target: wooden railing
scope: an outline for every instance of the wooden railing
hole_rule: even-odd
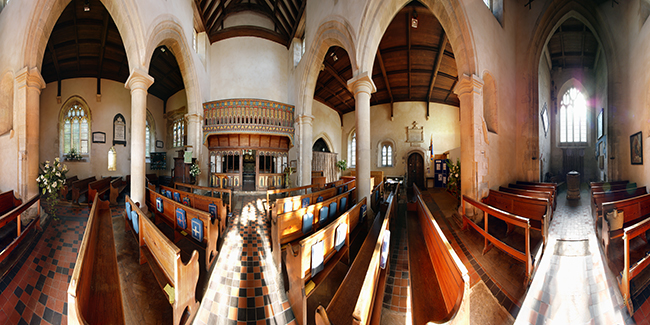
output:
[[[186,191],[192,193],[197,194],[219,198],[221,198],[224,205],[227,205],[229,211],[231,211],[232,201],[232,190],[230,189],[207,187],[189,184],[181,183],[175,183],[174,188],[182,190],[187,189]]]
[[[14,221],[17,223],[17,235],[8,246],[5,247],[0,254],[0,261],[3,261],[16,247],[26,236],[30,230],[36,227],[40,229],[40,214],[41,210],[40,203],[40,195],[36,195],[32,199],[25,203],[23,203],[0,216],[0,227],[3,227]],[[22,227],[22,213],[24,212],[33,205],[37,205],[37,214],[35,218],[31,220],[24,230]],[[13,195],[13,191],[9,192],[12,199],[16,199]]]
[[[79,325],[90,324],[125,324],[120,281],[112,225],[109,202],[96,199],[93,203],[70,282],[67,294],[69,324]]]

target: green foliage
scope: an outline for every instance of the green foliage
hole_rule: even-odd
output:
[[[65,155],[67,160],[81,160],[82,158],[81,154],[74,148],[73,148]]]
[[[41,194],[44,196],[49,207],[48,212],[53,218],[57,220],[55,206],[58,201],[58,197],[60,190],[65,184],[66,180],[67,166],[61,163],[58,156],[51,165],[49,160],[41,164],[39,175],[36,180],[41,190]]]
[[[460,162],[458,158],[455,164],[448,160],[447,159],[447,164],[449,175],[447,186],[447,190],[458,199],[460,199],[460,188],[461,184],[460,177]]]
[[[336,165],[341,171],[345,171],[347,167],[347,161],[345,160],[341,160],[337,161]]]
[[[190,171],[189,172],[192,177],[197,177],[201,172],[199,165],[196,163],[195,163],[190,167]]]

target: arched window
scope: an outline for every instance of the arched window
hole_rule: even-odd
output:
[[[393,161],[392,157],[393,153],[392,145],[388,144],[384,144],[382,145],[381,154],[381,166],[384,167],[392,167],[393,165]]]
[[[559,118],[560,126],[560,144],[568,145],[575,144],[581,144],[583,145],[587,143],[587,103],[583,94],[577,89],[577,88],[572,87],[563,95],[560,107],[560,114]]]
[[[60,146],[61,154],[67,154],[73,149],[83,155],[88,155],[90,151],[90,147],[89,136],[91,132],[90,123],[90,113],[87,107],[80,98],[75,97],[68,100],[64,105],[60,115]]]
[[[185,131],[186,127],[185,123],[184,118],[181,117],[173,122],[172,130],[173,134],[173,147],[181,147],[185,145],[185,135],[186,135]]]
[[[155,144],[156,138],[155,125],[155,121],[148,109],[147,112],[145,132],[145,157],[150,159],[150,154],[153,150],[155,153]]]
[[[356,164],[356,131],[353,131],[350,136],[348,148],[348,167],[351,168],[355,168]]]

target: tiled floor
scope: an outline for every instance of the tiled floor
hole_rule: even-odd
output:
[[[253,196],[239,196],[234,202],[233,216],[226,230],[226,237],[215,267],[210,279],[207,291],[194,324],[201,325],[212,324],[295,324],[295,318],[290,306],[271,256],[269,238],[268,219],[263,212],[261,197]]]
[[[406,229],[402,226],[397,229],[396,241],[398,245],[391,245],[391,256],[389,273],[387,279],[383,303],[383,307],[396,311],[406,313],[410,304],[407,305],[409,284],[408,261],[408,249],[407,244]]]
[[[604,262],[595,234],[589,204],[589,193],[583,185],[580,201],[566,201],[566,192],[560,192],[556,211],[549,228],[549,237],[548,244],[515,324],[628,324],[634,322],[627,312],[613,276]]]
[[[78,250],[82,239],[86,224],[87,218],[78,216],[89,214],[88,207],[62,206],[57,210],[61,220],[50,222],[30,246],[24,256],[0,282],[0,324],[67,324],[67,290],[70,277],[74,268]]]

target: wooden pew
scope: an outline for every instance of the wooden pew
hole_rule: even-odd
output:
[[[69,177],[66,180],[65,184],[61,187],[60,194],[60,198],[63,200],[67,200],[67,197],[70,192],[71,194],[71,184],[79,179],[78,178],[75,174],[75,176]]]
[[[72,186],[72,202],[75,203],[80,204],[79,200],[81,195],[88,193],[88,184],[96,180],[97,179],[93,176],[87,178],[73,182],[71,186]]]
[[[274,219],[280,214],[296,210],[315,203],[321,198],[325,200],[340,194],[346,192],[355,187],[355,181],[354,180],[325,189],[300,195],[276,199],[274,206],[271,209],[271,218]]]
[[[120,193],[126,188],[127,184],[121,177],[118,177],[114,179],[114,180],[110,182],[109,193],[109,200],[111,204],[116,205],[117,203],[117,199]]]
[[[21,199],[16,199],[12,191],[14,190],[0,194],[0,228],[5,227],[9,227],[9,229],[3,229],[9,232],[13,232],[13,227],[16,226],[16,237],[12,239],[10,243],[0,252],[0,262],[4,260],[9,255],[34,227],[37,227],[41,231],[40,222],[40,216],[41,212],[40,201],[40,194],[33,197],[27,202],[23,204]],[[23,212],[34,205],[37,206],[37,216],[28,223],[23,229],[21,217]]]
[[[219,233],[224,234],[227,223],[227,207],[225,206],[220,198],[206,196],[189,192],[187,192],[161,185],[160,188],[161,192],[166,191],[171,192],[171,198],[178,202],[175,198],[178,197],[181,203],[196,209],[210,213],[212,217],[219,220]],[[210,207],[213,204],[214,215],[210,211]],[[185,203],[189,203],[189,205]]]
[[[557,196],[558,194],[555,187],[552,186],[536,185],[514,184],[510,183],[508,187],[512,188],[530,190],[537,191],[546,192],[550,194],[553,206],[554,211],[557,205]]]
[[[462,229],[465,230],[470,226],[478,232],[484,237],[484,254],[491,249],[493,245],[510,255],[514,258],[525,263],[526,269],[526,273],[524,285],[528,285],[529,281],[532,280],[532,275],[535,267],[539,260],[535,261],[531,252],[531,232],[530,219],[525,217],[512,214],[498,209],[474,200],[468,197],[463,195],[462,202],[462,212],[463,224]],[[509,245],[489,233],[488,215],[495,217],[502,220],[508,224],[524,229],[524,247],[523,251]],[[467,205],[471,205],[483,212],[483,228],[475,223],[466,215]]]
[[[362,208],[368,200],[364,199],[324,227],[297,242],[288,245],[285,263],[289,281],[288,292],[288,298],[298,325],[307,325],[307,315],[315,311],[307,311],[307,300],[316,289],[327,277],[338,262],[343,258],[345,262],[349,262],[350,232],[352,231],[355,220],[359,221]],[[320,271],[312,276],[312,247],[322,242],[323,253],[322,258],[322,264],[316,266]],[[341,229],[340,246],[338,252],[335,246],[337,229]],[[311,281],[314,285],[312,290],[306,291],[306,284]],[[319,256],[314,255],[314,261],[318,260]],[[343,228],[337,228],[344,224]]]
[[[158,175],[153,173],[151,174],[147,174],[145,175],[145,179],[147,180],[151,183],[157,186],[159,183]]]
[[[549,192],[545,192],[532,190],[520,189],[500,186],[498,191],[502,192],[521,195],[538,198],[545,199],[552,203],[553,202],[551,194]],[[554,207],[551,203],[551,206],[554,210]]]
[[[104,177],[104,178],[88,183],[88,203],[92,205],[94,198],[98,196],[101,197],[105,195],[110,192],[110,186],[113,179],[112,177]]]
[[[379,210],[379,205],[384,194],[384,183],[385,182],[381,181],[374,187],[371,193],[371,206],[374,212]]]
[[[70,282],[67,294],[69,324],[125,324],[120,281],[113,233],[111,212],[108,202],[97,199],[93,203]]]
[[[590,189],[592,187],[608,187],[611,185],[618,185],[625,184],[629,183],[629,180],[621,180],[623,181],[619,181],[601,182],[590,182],[589,185]]]
[[[310,192],[315,191],[323,190],[317,186],[311,185],[304,186],[291,188],[279,189],[267,190],[266,193],[267,198],[266,205],[268,211],[274,206],[277,199],[282,198],[299,195],[312,193]],[[331,188],[344,183],[343,180],[339,180],[325,184],[324,189]]]
[[[232,203],[232,190],[228,189],[209,187],[199,186],[190,184],[182,183],[175,183],[173,188],[196,194],[213,197],[220,198],[222,202],[228,209],[228,211],[231,211]]]
[[[348,210],[348,207],[352,206],[356,198],[356,189],[354,188],[346,192],[323,201],[312,204],[294,211],[285,212],[278,215],[271,219],[271,241],[273,258],[278,266],[281,262],[281,246],[301,238],[317,230],[333,220],[338,216]],[[309,214],[312,216],[311,227],[305,225],[303,218]],[[350,231],[354,230],[359,220],[353,220],[353,227]],[[323,218],[320,217],[323,213]]]
[[[412,324],[441,323],[451,321],[452,324],[469,324],[469,289],[470,281],[468,271],[453,249],[426,205],[417,186],[413,186],[416,199],[416,211],[409,211],[407,219],[409,270],[410,283],[414,284],[411,291],[411,306]]]
[[[489,195],[481,200],[481,202],[488,205],[515,215],[523,216],[529,218],[531,228],[541,231],[545,246],[548,235],[548,227],[552,218],[553,210],[551,204],[547,198],[539,198],[503,192],[493,190],[489,190]],[[508,222],[508,229],[507,234],[511,233],[512,227]]]
[[[205,266],[208,271],[217,258],[218,252],[217,247],[217,243],[219,236],[219,219],[215,218],[213,222],[209,212],[201,211],[184,205],[166,197],[148,188],[147,187],[146,203],[149,209],[153,213],[156,223],[158,216],[174,229],[174,241],[180,240],[180,235],[192,237],[192,242],[196,243],[199,242],[205,246],[206,262]],[[200,241],[193,237],[194,233],[192,227],[192,219],[199,219],[203,224],[203,239]],[[183,227],[177,222],[176,215],[178,209],[185,211],[185,226]],[[157,207],[157,201],[159,198],[162,203],[162,213]]]
[[[132,207],[132,220],[137,232],[140,250],[140,264],[148,263],[156,279],[168,298],[171,298],[164,288],[169,285],[174,291],[174,299],[170,301],[173,311],[173,325],[189,324],[197,314],[199,307],[199,303],[196,299],[195,293],[200,273],[199,258],[198,252],[194,249],[188,263],[183,263],[181,259],[181,250],[160,231],[156,226],[127,195],[126,199]]]
[[[594,193],[603,192],[609,192],[621,190],[630,190],[636,188],[637,188],[637,183],[633,182],[635,183],[618,184],[612,185],[605,185],[601,187],[596,186],[592,186],[590,189],[590,194],[593,196]]]
[[[383,270],[380,266],[382,251],[382,245],[389,229],[390,219],[395,217],[397,206],[396,191],[391,193],[383,207],[382,212],[378,213],[367,236],[364,241],[360,250],[341,284],[325,310],[320,304],[316,311],[315,319],[316,325],[347,324],[379,324],[386,280],[386,274],[390,266],[389,250]]]
[[[608,192],[596,192],[592,194],[592,214],[596,228],[601,223],[600,219],[603,215],[602,213],[603,203],[608,202],[618,201],[646,194],[648,194],[647,190],[645,186],[632,189],[628,189],[612,191]]]
[[[646,254],[647,250],[647,241],[646,232],[650,230],[650,194],[647,194],[619,201],[603,203],[603,230],[603,241],[605,253],[611,269],[617,277],[618,283],[625,303],[631,316],[634,312],[632,302],[632,294],[630,290],[630,281],[641,273],[650,263],[650,255]],[[623,245],[623,266],[617,263],[612,265],[612,260],[609,254],[609,248],[610,240],[622,237]],[[621,210],[624,211],[624,221],[622,229],[609,231],[609,224],[605,216],[609,211]],[[634,256],[638,260],[632,264],[631,260]],[[635,241],[636,237],[642,237]],[[619,247],[617,241],[615,247]]]

